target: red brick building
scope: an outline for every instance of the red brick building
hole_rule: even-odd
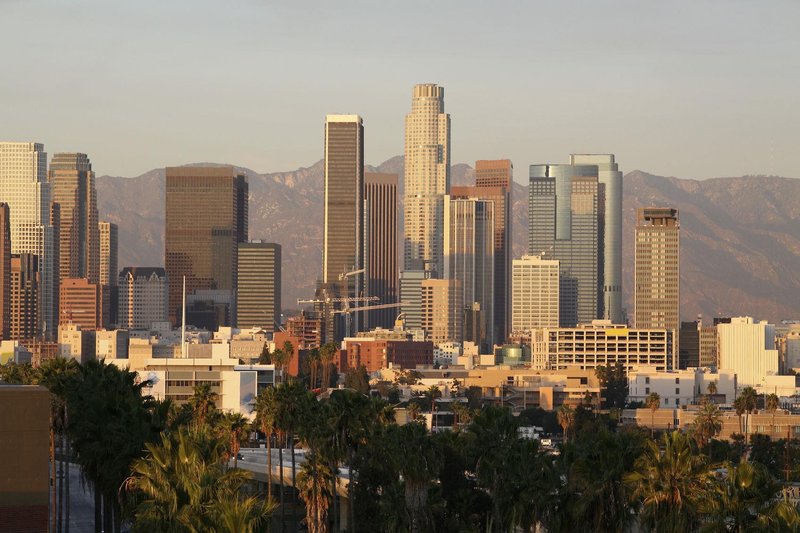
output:
[[[429,365],[433,363],[433,343],[428,341],[417,341],[382,339],[377,339],[365,337],[345,340],[346,348],[342,352],[342,356],[339,361],[339,372],[345,372],[349,369],[363,365],[369,373],[391,366],[395,368],[414,368],[418,365]]]

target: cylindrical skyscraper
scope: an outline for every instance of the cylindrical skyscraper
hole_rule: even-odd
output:
[[[444,89],[435,84],[419,84],[413,88],[411,113],[406,115],[405,127],[404,270],[424,270],[426,266],[435,271],[435,277],[441,277],[443,269],[442,257],[443,251],[442,239],[444,226],[443,216],[444,196],[449,192],[450,180],[450,117],[444,111]]]

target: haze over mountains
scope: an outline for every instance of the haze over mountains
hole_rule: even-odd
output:
[[[660,177],[636,170],[624,175],[623,271],[625,305],[632,316],[633,236],[637,206],[674,206],[680,210],[681,232],[681,292],[682,318],[687,321],[700,313],[705,317],[747,314],[773,321],[800,317],[800,179],[758,176],[710,179],[702,181]],[[312,166],[293,171],[261,174],[249,169],[237,167],[248,176],[250,192],[250,238],[278,242],[283,245],[283,308],[294,308],[296,299],[310,297],[321,269],[323,168],[321,160]],[[97,178],[98,204],[101,219],[119,224],[119,266],[160,266],[164,260],[164,168],[159,168],[134,178],[104,176]],[[513,189],[513,256],[518,257],[526,252],[528,225],[528,187],[515,182]],[[474,183],[474,170],[467,164],[452,165],[452,184]],[[397,156],[367,170],[403,174],[403,157]],[[517,168],[518,180],[527,176],[527,166]]]

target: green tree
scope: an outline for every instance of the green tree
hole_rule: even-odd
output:
[[[774,439],[775,427],[775,415],[780,405],[779,397],[775,393],[771,393],[765,397],[765,408],[772,416],[771,430],[770,437]]]
[[[265,342],[261,352],[258,359],[258,363],[263,365],[267,365],[272,363],[272,359],[268,344],[269,343]]]
[[[133,462],[132,473],[124,485],[131,500],[132,531],[137,532],[177,532],[218,531],[247,533],[261,530],[274,510],[274,504],[267,501],[260,503],[255,497],[241,498],[240,491],[251,475],[243,470],[225,468],[226,443],[205,426],[196,425],[163,434],[159,443],[146,444],[147,455]]]
[[[710,383],[709,381],[707,388],[707,392],[709,396],[713,396],[717,394],[718,390],[716,381],[711,381]]]
[[[331,367],[338,349],[334,343],[325,343],[320,349],[320,360],[322,367],[322,388],[324,392],[329,388],[331,379]]]
[[[288,439],[291,456],[292,480],[292,486],[295,487],[296,471],[295,437],[309,409],[308,404],[313,401],[310,393],[299,381],[291,380],[281,384],[275,389],[276,395],[277,410],[275,416],[275,424],[281,435]],[[296,492],[292,491],[292,498],[294,502]],[[281,465],[282,463],[282,450],[281,452]],[[284,512],[282,507],[282,517]],[[283,488],[280,493],[283,494]]]
[[[317,452],[313,451],[308,454],[297,479],[297,488],[306,508],[306,523],[309,533],[327,533],[329,529],[328,511],[333,496],[331,490],[333,475],[326,460]]]
[[[713,473],[708,464],[706,457],[693,450],[690,439],[681,432],[675,431],[662,435],[661,447],[653,440],[646,442],[644,452],[635,462],[634,469],[623,478],[631,493],[631,501],[641,508],[639,515],[641,524],[649,530],[660,532],[691,531],[695,528],[699,520],[698,509],[700,502],[713,488]]]
[[[705,449],[711,439],[717,436],[722,428],[722,417],[717,405],[710,401],[706,400],[702,404],[692,425],[695,438],[700,449]]]
[[[575,410],[567,404],[562,404],[557,412],[557,416],[558,422],[562,429],[565,443],[569,441],[569,431],[573,426],[575,422]]]
[[[645,402],[646,407],[651,410],[651,438],[654,434],[655,425],[654,420],[655,412],[660,408],[661,404],[661,399],[658,393],[653,392],[648,395]]]
[[[602,391],[602,407],[605,409],[623,409],[625,406],[629,388],[624,366],[618,362],[614,367],[600,366],[595,371],[600,383]]]
[[[389,459],[395,461],[396,467],[403,480],[403,492],[410,533],[416,533],[427,530],[430,522],[430,513],[427,505],[428,495],[434,481],[437,477],[441,463],[441,453],[435,441],[431,437],[424,426],[418,423],[409,423],[402,426],[390,426],[389,430],[392,447]],[[407,451],[413,449],[413,454]]]
[[[767,511],[771,501],[778,491],[779,485],[773,481],[764,467],[756,463],[744,461],[735,466],[728,464],[725,475],[714,484],[712,488],[699,502],[699,509],[703,516],[703,531],[713,532],[720,531],[744,532],[757,529],[760,515]]]
[[[352,389],[364,395],[368,395],[370,391],[369,376],[364,365],[360,365],[356,368],[348,369],[345,374],[344,381],[344,386],[347,388]]]
[[[734,405],[738,412],[740,407],[745,415],[745,424],[744,431],[746,442],[749,442],[750,425],[749,422],[749,415],[753,413],[757,406],[757,400],[758,396],[757,393],[753,387],[748,386],[743,389],[735,401]],[[739,406],[736,408],[736,402],[739,402]]]
[[[256,416],[255,420],[261,432],[264,433],[266,439],[267,461],[267,487],[268,493],[267,500],[272,502],[272,441],[276,429],[277,403],[275,389],[274,387],[269,387],[262,390],[257,396],[255,408]]]
[[[189,399],[188,403],[193,414],[193,418],[198,424],[202,425],[206,423],[209,416],[216,411],[216,403],[219,398],[218,394],[212,390],[210,384],[204,383],[195,385],[194,390],[194,394]]]

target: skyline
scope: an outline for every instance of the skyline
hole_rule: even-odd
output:
[[[215,2],[185,3],[110,6],[88,1],[75,4],[6,2],[0,5],[0,43],[19,52],[6,57],[0,95],[7,104],[0,112],[2,138],[45,143],[49,155],[66,151],[87,152],[98,175],[136,176],[154,168],[208,160],[245,166],[260,172],[287,171],[322,159],[318,133],[327,113],[357,113],[364,117],[366,162],[374,165],[403,152],[403,123],[414,84],[436,82],[447,90],[446,112],[452,116],[452,162],[509,157],[517,165],[517,181],[524,181],[528,164],[564,162],[564,153],[615,153],[627,172],[638,169],[660,175],[703,178],[760,174],[800,177],[800,155],[793,150],[800,114],[793,91],[800,76],[787,67],[800,47],[800,37],[792,30],[800,4],[779,1],[766,6],[727,2],[723,11],[713,5],[639,6],[631,2],[532,6],[443,3],[425,9],[425,17],[413,16],[420,10],[368,5],[319,6],[311,16],[307,7],[245,3],[229,6]],[[338,32],[336,28],[356,26],[358,31]]]

